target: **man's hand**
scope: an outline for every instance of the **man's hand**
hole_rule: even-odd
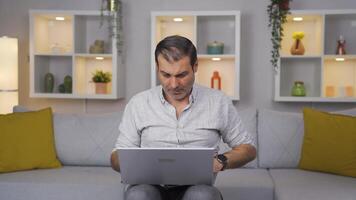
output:
[[[223,166],[223,164],[218,161],[217,158],[214,158],[213,161],[213,172],[216,173],[222,170]]]
[[[118,159],[117,154],[117,150],[115,151],[113,151],[111,155],[111,160],[110,158],[111,162],[111,167],[115,170],[119,172],[120,172],[119,160]]]

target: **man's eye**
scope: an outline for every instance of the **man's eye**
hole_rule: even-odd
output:
[[[164,74],[162,75],[166,78],[169,78],[171,76],[168,74]]]

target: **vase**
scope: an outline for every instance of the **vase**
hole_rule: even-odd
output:
[[[72,93],[72,77],[68,75],[64,77],[64,83],[65,93]]]
[[[45,92],[48,93],[52,93],[54,88],[54,75],[51,73],[47,73],[45,76]]]
[[[208,43],[207,48],[207,53],[210,54],[223,54],[224,47],[224,43],[216,41]]]
[[[283,10],[289,10],[289,6],[290,0],[283,0],[282,2],[278,3],[279,8]]]
[[[296,39],[293,44],[290,50],[290,53],[293,55],[304,55],[305,51],[304,45],[303,44],[301,40],[300,39]]]
[[[304,82],[300,81],[296,81],[295,80],[294,85],[292,89],[292,96],[306,96],[306,90],[305,92]]]
[[[211,78],[211,88],[221,90],[221,76],[220,78],[219,73],[218,71],[214,71],[213,74],[213,76]]]
[[[95,83],[95,90],[96,94],[106,94],[107,92],[107,83]]]
[[[107,0],[107,10],[113,12],[119,11],[118,10],[118,5],[119,7],[118,3],[119,4],[118,0]]]

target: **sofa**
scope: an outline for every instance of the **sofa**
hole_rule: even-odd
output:
[[[301,148],[303,137],[303,119],[302,114],[273,111],[272,110],[247,108],[239,112],[247,130],[255,137],[259,157],[242,168],[222,171],[217,177],[215,184],[223,194],[224,200],[356,200],[356,178],[303,170],[297,168],[300,157]],[[52,169],[43,169],[5,173],[0,174],[0,200],[89,200],[93,199],[114,200],[121,200],[126,186],[120,183],[120,174],[114,171],[110,167],[109,157],[118,134],[118,126],[122,116],[121,112],[91,115],[87,114],[67,114],[53,113],[55,143],[57,155],[63,166],[62,168]],[[356,108],[338,113],[356,116]],[[223,152],[229,149],[225,144],[220,144],[220,151]],[[13,111],[20,112],[27,110],[17,105]]]

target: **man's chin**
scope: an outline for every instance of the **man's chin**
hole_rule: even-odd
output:
[[[187,96],[184,94],[172,94],[170,95],[171,99],[172,99],[176,101],[180,101],[185,100],[183,99]]]

